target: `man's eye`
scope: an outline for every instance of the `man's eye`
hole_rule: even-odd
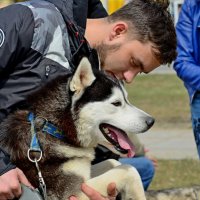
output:
[[[131,58],[130,62],[133,67],[136,68],[141,72],[138,73],[143,73],[144,72],[144,68],[142,64],[138,62],[133,58]]]
[[[121,106],[123,104],[119,101],[118,101],[111,103],[111,104],[117,107]]]
[[[141,66],[137,63],[136,62],[132,57],[130,61],[130,62],[133,67],[136,68],[141,68]]]

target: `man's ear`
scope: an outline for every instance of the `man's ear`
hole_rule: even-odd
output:
[[[128,29],[128,25],[127,23],[122,21],[117,21],[119,22],[114,23],[112,29],[110,33],[110,38],[109,38],[112,42],[112,40],[120,37],[124,35],[123,34],[127,33]]]
[[[76,93],[79,93],[81,91],[85,88],[91,85],[96,78],[94,75],[93,70],[92,72],[92,67],[89,61],[85,56],[80,62],[80,63],[77,68],[70,83],[70,90]]]

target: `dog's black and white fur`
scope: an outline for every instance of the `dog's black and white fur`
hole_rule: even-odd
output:
[[[120,165],[118,161],[110,160],[97,165],[96,169],[91,178],[91,162],[94,158],[94,148],[98,144],[102,144],[119,153],[127,154],[130,157],[134,155],[134,147],[129,138],[133,134],[146,131],[151,127],[154,121],[152,117],[130,104],[127,99],[127,95],[122,85],[118,81],[111,78],[99,71],[93,72],[89,61],[84,57],[72,77],[60,77],[55,80],[29,97],[28,102],[31,108],[18,110],[8,116],[0,125],[0,145],[11,154],[11,159],[25,174],[33,185],[38,188],[38,177],[36,167],[27,157],[27,152],[30,146],[31,138],[31,123],[26,119],[30,112],[34,113],[35,117],[34,123],[37,136],[42,147],[43,157],[38,163],[46,183],[48,200],[63,200],[72,195],[76,195],[79,199],[83,200],[88,198],[81,192],[81,184],[85,182],[105,196],[107,195],[107,185],[112,182],[116,183],[117,189],[122,195],[122,199],[129,200],[145,200],[145,196],[139,174],[132,166]],[[42,131],[42,127],[45,118],[47,120],[64,132],[65,140],[60,140]]]

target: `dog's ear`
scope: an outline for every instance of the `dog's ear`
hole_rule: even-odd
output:
[[[93,73],[91,64],[90,64],[89,60],[85,57],[80,61],[80,63],[77,68],[70,83],[70,90],[76,93],[78,93],[84,89],[85,88],[91,85],[95,79],[94,73]]]

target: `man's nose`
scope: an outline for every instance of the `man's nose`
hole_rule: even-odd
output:
[[[136,77],[139,72],[140,71],[128,71],[124,73],[124,79],[126,83],[131,83],[135,77]]]

